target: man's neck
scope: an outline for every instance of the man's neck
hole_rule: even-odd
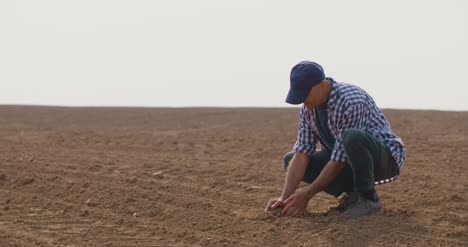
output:
[[[320,105],[326,104],[328,101],[331,90],[331,80],[330,82],[327,78],[326,83],[326,85],[324,89],[323,96],[324,94],[322,101]]]

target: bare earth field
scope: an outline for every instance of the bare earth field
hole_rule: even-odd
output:
[[[337,199],[321,193],[309,203],[308,213],[303,218],[283,218],[262,212],[268,199],[279,196],[283,185],[282,155],[291,150],[295,140],[299,117],[298,109],[254,109],[200,108],[171,109],[145,108],[72,108],[17,106],[0,106],[0,246],[468,246],[468,112],[452,112],[384,110],[394,131],[403,138],[408,147],[408,158],[401,178],[395,182],[377,187],[385,209],[384,215],[353,220],[346,219],[337,213],[328,212],[328,208],[336,205]]]

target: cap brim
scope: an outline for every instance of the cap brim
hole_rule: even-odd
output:
[[[290,89],[287,95],[285,102],[291,104],[296,105],[300,104],[304,102],[308,95],[308,92],[300,91],[295,91],[291,89]]]

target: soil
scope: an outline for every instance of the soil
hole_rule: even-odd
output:
[[[384,214],[352,220],[328,209],[336,205],[338,200],[321,192],[310,203],[305,216],[301,218],[287,218],[263,211],[268,199],[279,196],[283,185],[282,157],[294,145],[298,123],[298,109],[249,108],[82,108],[20,106],[0,106],[0,246],[370,246],[468,246],[468,112],[415,111],[411,110],[383,110],[396,134],[402,137],[408,148],[408,157],[400,179],[377,188],[384,207]]]

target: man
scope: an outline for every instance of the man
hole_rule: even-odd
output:
[[[373,99],[362,89],[356,86],[337,82],[329,77],[325,77],[323,68],[315,62],[303,61],[293,67],[291,71],[290,82],[290,89],[286,99],[287,103],[297,105],[302,103],[297,140],[292,151],[284,156],[284,168],[286,172],[285,182],[282,194],[279,198],[271,199],[264,210],[269,211],[280,208],[283,216],[298,217],[303,215],[309,202],[318,192],[323,191],[338,198],[342,193],[346,192],[336,208],[346,216],[352,218],[375,214],[382,212],[382,205],[375,189],[375,185],[389,182],[397,179],[406,158],[406,148],[402,140],[393,133],[381,110],[377,107]],[[296,191],[301,180],[309,184],[304,190]],[[316,150],[317,141],[321,148]]]

